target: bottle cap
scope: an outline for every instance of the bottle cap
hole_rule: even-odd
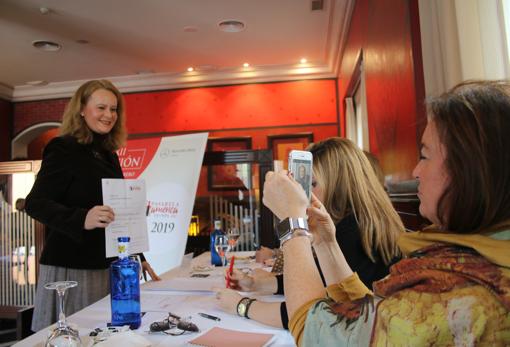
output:
[[[130,237],[119,237],[117,238],[118,242],[118,254],[121,259],[125,258],[129,255],[128,251],[128,247],[130,239]]]

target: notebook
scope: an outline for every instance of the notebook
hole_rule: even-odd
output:
[[[193,346],[216,347],[236,347],[240,346],[247,347],[262,347],[267,345],[271,341],[274,336],[273,334],[256,333],[239,331],[215,327],[214,327],[202,335],[190,341],[189,344]]]

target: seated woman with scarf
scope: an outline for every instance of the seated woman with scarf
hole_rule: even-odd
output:
[[[405,258],[391,267],[389,276],[373,284],[373,292],[367,288],[349,266],[334,237],[334,225],[323,206],[307,208],[307,199],[297,183],[285,173],[268,173],[264,189],[264,203],[280,218],[304,218],[307,214],[323,221],[309,231],[305,228],[292,230],[292,237],[283,244],[285,294],[290,320],[289,327],[299,346],[379,346],[482,345],[493,346],[508,345],[510,337],[510,84],[506,82],[480,82],[463,83],[429,102],[428,124],[423,135],[420,161],[413,172],[419,183],[420,213],[434,224],[420,232],[402,234],[397,242]],[[328,287],[323,288],[312,254],[312,245],[315,249]]]

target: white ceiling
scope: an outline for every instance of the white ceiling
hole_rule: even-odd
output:
[[[311,11],[311,0],[0,0],[0,97],[15,101],[35,100],[70,96],[85,79],[109,78],[124,92],[142,91],[225,84],[336,77],[338,62],[355,0],[324,0],[324,10]],[[226,33],[219,30],[218,23],[229,18],[245,22],[245,30],[238,33]],[[63,48],[57,52],[42,52],[31,46],[34,40],[48,40],[60,43]],[[29,81],[47,81],[45,86],[28,86]],[[184,27],[195,26],[196,32],[185,32]],[[49,13],[41,14],[40,7],[51,9]],[[309,60],[307,64],[298,63],[303,56]],[[185,70],[190,66],[197,68],[193,73]],[[251,63],[249,68],[241,67],[244,62]],[[77,40],[88,40],[88,44],[77,43]]]

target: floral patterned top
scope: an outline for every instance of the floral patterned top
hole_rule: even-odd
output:
[[[301,307],[292,318],[289,327],[299,346],[471,346],[510,346],[510,231],[503,231],[487,236],[423,232],[404,235],[398,244],[407,257],[391,267],[389,277],[374,283],[374,294],[366,288],[355,274],[340,283],[327,288],[328,297],[309,302]]]

